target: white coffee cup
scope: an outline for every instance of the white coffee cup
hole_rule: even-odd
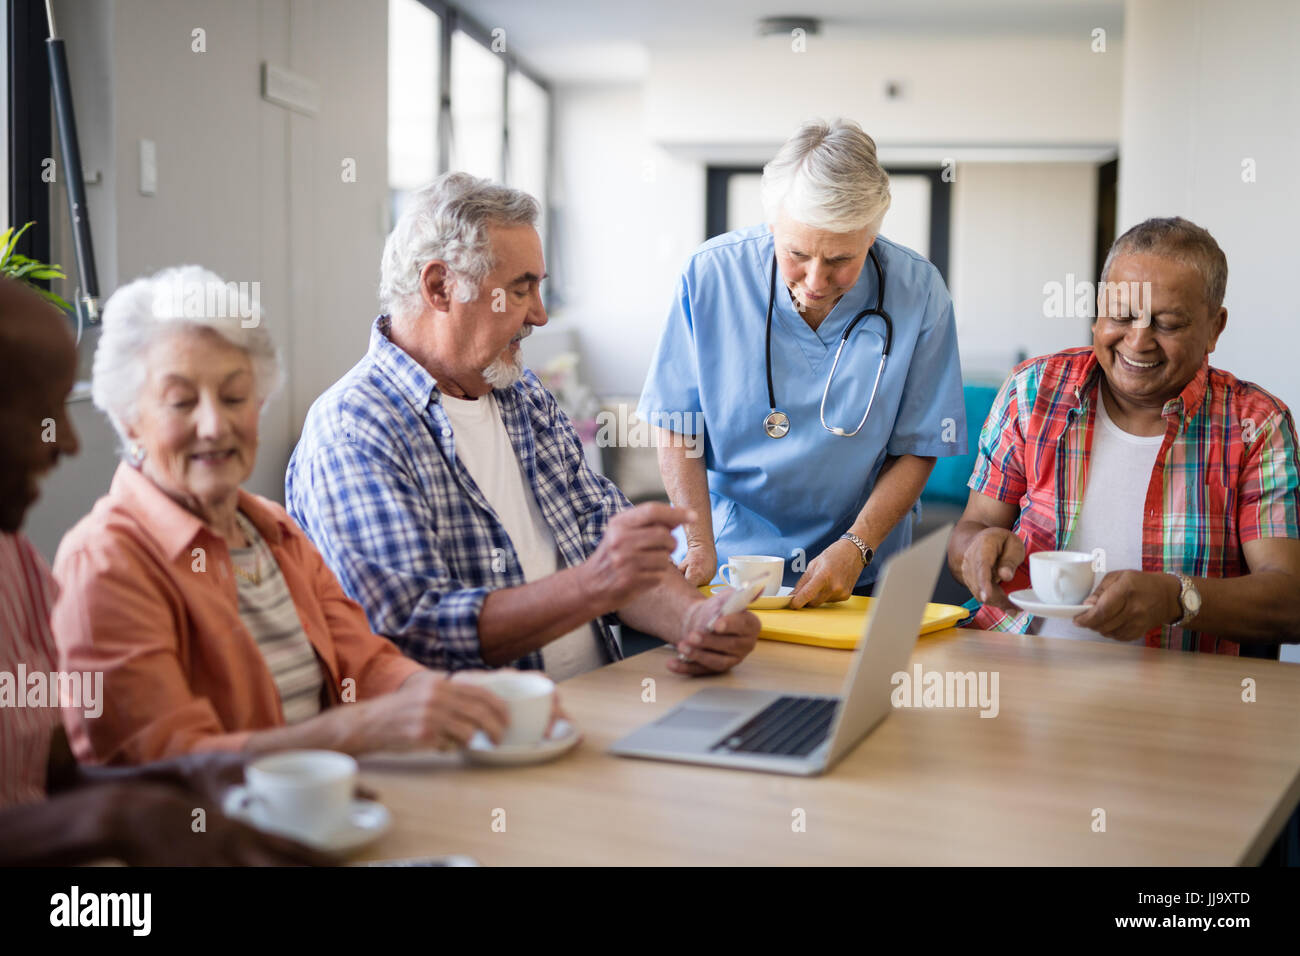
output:
[[[1093,591],[1099,574],[1105,574],[1105,551],[1098,547],[1091,552],[1059,551],[1038,552],[1030,555],[1030,574],[1032,587],[1039,600],[1047,604],[1068,605],[1077,605]]]
[[[474,674],[473,682],[488,689],[505,703],[509,713],[509,721],[499,745],[504,746],[526,746],[538,744],[542,741],[550,722],[555,692],[555,683],[539,671],[493,671]]]
[[[784,570],[784,559],[776,556],[748,555],[744,556],[733,556],[719,573],[726,584],[736,589],[742,582],[755,582],[761,579],[764,583],[763,596],[772,596],[777,595],[782,585]]]
[[[255,824],[309,840],[320,840],[339,830],[347,820],[355,792],[358,769],[356,761],[346,754],[324,750],[297,750],[266,756],[249,763],[245,769],[245,785],[232,788],[225,796],[223,806],[227,814],[250,817]]]

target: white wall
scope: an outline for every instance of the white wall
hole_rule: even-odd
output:
[[[218,4],[192,0],[116,0],[105,4],[60,3],[55,13],[67,40],[85,167],[105,170],[105,183],[88,191],[103,294],[141,274],[184,262],[201,263],[232,281],[260,282],[264,319],[284,353],[288,382],[264,413],[257,467],[248,488],[282,500],[284,469],[311,399],[357,360],[366,347],[368,324],[378,309],[375,296],[386,196],[387,4],[381,0],[255,0]],[[72,416],[86,446],[78,458],[61,465],[46,482],[43,496],[29,518],[28,533],[48,557],[62,535],[105,491],[114,466],[112,433],[89,403],[77,403]],[[306,117],[265,101],[260,96],[260,65],[265,59],[307,76],[320,84],[320,115]],[[158,195],[146,198],[138,190],[138,140],[157,142]],[[356,159],[357,182],[343,183],[341,162]],[[193,29],[206,30],[206,53],[191,50]],[[61,261],[71,265],[71,252],[65,245]]]
[[[808,38],[806,53],[793,52],[789,37],[775,36],[728,44],[710,36],[707,45],[654,51],[646,94],[647,127],[652,138],[661,143],[780,143],[808,117],[844,115],[857,119],[880,143],[1063,144],[1114,143],[1118,136],[1122,54],[1119,36],[1108,36],[1105,53],[1093,53],[1091,35],[907,35],[837,28],[832,36]],[[886,79],[900,82],[903,95],[890,101],[884,93]]]
[[[1093,164],[1052,163],[1018,164],[959,163],[953,188],[950,287],[953,299],[964,369],[969,375],[1000,380],[1021,352],[1029,357],[1091,342],[1087,317],[1048,318],[1044,313],[1044,283],[1066,284],[1071,273],[1077,282],[1094,283],[1097,169]]]
[[[1211,362],[1271,390],[1295,411],[1300,410],[1300,299],[1295,295],[1296,223],[1300,218],[1300,178],[1296,174],[1296,158],[1300,153],[1300,6],[1288,0],[1241,0],[1228,4],[1189,0],[1144,0],[1127,4],[1119,217],[1121,231],[1148,217],[1182,215],[1209,229],[1224,250],[1230,267],[1227,293],[1228,325]],[[1257,177],[1254,183],[1242,182],[1242,161],[1254,159]]]
[[[568,86],[555,90],[556,184],[554,225],[559,253],[547,266],[562,304],[552,309],[553,321],[577,332],[583,379],[600,395],[638,395],[685,259],[704,236],[705,178],[703,165],[678,159],[646,138],[642,89],[634,84],[596,87]]]

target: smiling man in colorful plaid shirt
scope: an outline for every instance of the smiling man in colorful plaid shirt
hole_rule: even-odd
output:
[[[380,295],[389,313],[375,320],[366,357],[313,404],[287,471],[287,508],[318,547],[346,590],[365,609],[374,632],[388,636],[409,656],[429,666],[454,670],[515,665],[563,679],[623,656],[610,626],[620,620],[676,646],[668,668],[680,674],[708,674],[733,667],[754,647],[760,622],[747,610],[719,617],[724,597],[705,598],[676,571],[670,560],[675,541],[670,530],[693,516],[658,502],[633,508],[614,484],[590,470],[572,424],[520,357],[520,340],[547,320],[538,287],[545,276],[535,201],[526,194],[460,173],[448,173],[417,194],[385,245]]]
[[[1300,639],[1300,467],[1294,423],[1285,405],[1266,391],[1209,365],[1208,358],[1226,324],[1227,260],[1209,233],[1184,219],[1150,219],[1117,239],[1103,269],[1092,347],[1067,350],[1018,365],[1003,387],[984,426],[967,508],[950,541],[949,566],[983,604],[972,624],[981,628],[1080,639],[1144,640],[1148,646],[1226,654],[1255,653]],[[1089,551],[1105,549],[1108,571],[1071,622],[1034,617],[1011,602],[1006,592],[1029,587],[1027,554],[1056,550]]]

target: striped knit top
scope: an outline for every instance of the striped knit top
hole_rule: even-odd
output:
[[[235,571],[240,618],[256,641],[279,691],[285,722],[293,724],[317,715],[322,709],[323,678],[320,663],[303,629],[289,590],[272,553],[252,523],[241,513],[236,514],[239,527],[250,543],[250,547],[229,549]]]

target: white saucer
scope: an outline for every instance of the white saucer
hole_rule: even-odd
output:
[[[761,596],[751,601],[747,607],[751,610],[766,610],[785,609],[789,607],[794,588],[789,586],[781,586],[776,595],[766,596]],[[709,593],[716,595],[730,592],[732,588],[726,584],[713,586]]]
[[[331,854],[342,855],[359,849],[383,835],[390,828],[392,820],[390,811],[381,803],[372,800],[354,799],[349,810],[347,821],[337,830],[328,835],[308,837],[280,826],[264,821],[256,811],[236,806],[228,806],[223,809],[226,815],[266,832],[290,838],[311,848]]]
[[[1034,590],[1030,588],[1015,591],[1008,594],[1009,600],[1024,610],[1036,615],[1049,618],[1070,619],[1090,609],[1090,605],[1069,605],[1051,604],[1040,601]]]
[[[551,735],[540,742],[532,745],[494,746],[483,731],[477,732],[463,752],[470,763],[493,766],[521,766],[545,762],[556,758],[570,750],[580,741],[581,736],[568,720],[558,720],[552,730]]]

